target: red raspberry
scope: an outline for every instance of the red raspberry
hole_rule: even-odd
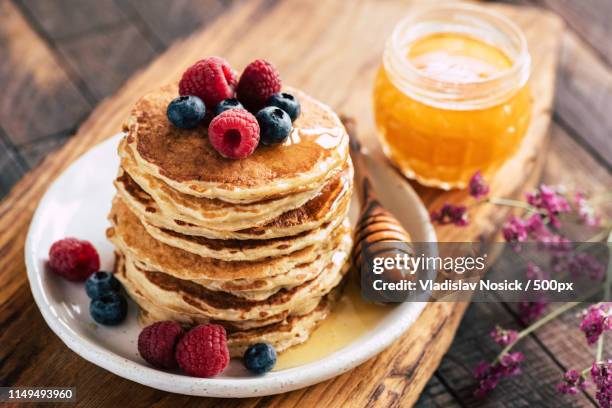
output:
[[[76,239],[77,238],[65,238],[54,243],[49,250],[49,266],[52,271],[69,280],[74,281],[84,281],[94,272],[98,271],[100,267],[100,261],[98,253],[95,248],[90,242]]]
[[[179,93],[181,96],[186,95],[193,95],[199,97],[205,103],[207,110],[212,111],[221,100],[234,97],[234,92],[237,82],[236,72],[232,70],[227,61],[219,57],[214,56],[200,60],[186,70],[183,75],[179,83]]]
[[[180,324],[173,321],[160,321],[148,326],[142,330],[138,338],[138,350],[141,356],[148,362],[156,367],[169,369],[177,367],[177,363],[175,357],[175,347],[184,332]]]
[[[237,92],[237,97],[242,104],[252,112],[256,112],[263,107],[268,98],[281,90],[281,81],[279,73],[273,65],[261,58],[250,63],[244,70],[238,83]]]
[[[224,157],[234,159],[242,159],[247,157],[253,153],[259,142],[260,136],[260,130],[259,125],[255,117],[245,109],[229,109],[216,116],[209,125],[208,134],[210,142],[215,149]]]
[[[199,325],[191,330],[181,338],[176,348],[176,359],[180,367],[189,375],[199,377],[211,377],[216,375],[223,371],[227,366],[229,362],[229,351],[227,346],[226,333],[224,327],[216,324],[208,324],[206,325]]]

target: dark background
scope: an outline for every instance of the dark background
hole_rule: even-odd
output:
[[[0,197],[4,197],[21,177],[70,137],[95,106],[111,95],[135,72],[146,65],[175,41],[208,24],[241,0],[0,0]],[[471,368],[480,360],[493,358],[498,349],[487,336],[495,324],[517,328],[522,326],[511,304],[473,304],[465,316],[452,347],[421,397],[419,405],[425,407],[499,406],[522,407],[541,405],[545,400],[548,406],[594,406],[594,399],[590,392],[562,399],[553,388],[567,368],[582,369],[590,363],[594,350],[586,345],[575,314],[570,312],[556,322],[540,329],[517,347],[527,355],[523,375],[505,381],[488,400],[477,402],[471,397],[474,383],[471,377]],[[612,162],[612,29],[612,0],[526,0],[513,2],[533,5],[556,12],[566,21],[567,29],[563,38],[552,127],[553,143],[563,143],[573,150],[582,166],[595,169],[591,176],[609,179]]]

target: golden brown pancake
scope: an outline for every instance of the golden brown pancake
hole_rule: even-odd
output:
[[[153,198],[134,181],[128,173],[121,171],[115,183],[120,196],[132,210],[142,221],[161,229],[173,231],[183,235],[201,236],[212,239],[233,240],[253,240],[272,239],[297,235],[320,227],[325,223],[330,222],[334,216],[348,208],[348,203],[352,186],[352,165],[349,161],[342,172],[332,178],[317,195],[300,207],[286,212],[269,221],[264,225],[241,229],[234,231],[220,230],[201,225],[198,220],[194,220],[175,211],[169,214],[163,210]]]
[[[121,158],[121,167],[129,176],[136,183],[151,196],[166,214],[181,214],[188,221],[192,220],[201,225],[226,230],[234,230],[255,225],[262,225],[283,213],[301,206],[318,194],[329,180],[314,189],[284,196],[271,198],[251,203],[231,203],[218,199],[211,199],[184,194],[174,189],[162,180],[145,173],[139,169],[129,150],[125,148],[125,137],[120,144],[119,151]],[[337,171],[329,174],[328,179],[337,176]]]
[[[320,251],[327,251],[334,247],[336,243],[350,233],[350,229],[345,225],[340,225],[334,232],[329,240],[305,248],[288,255],[255,261],[243,261],[231,262],[202,257],[181,249],[167,245],[151,237],[140,221],[120,199],[115,199],[109,216],[112,226],[107,232],[107,236],[117,248],[143,262],[167,273],[182,279],[201,279],[228,280],[246,278],[254,279],[284,274],[298,265],[314,261]]]
[[[293,130],[286,142],[281,145],[259,148],[245,160],[234,160],[223,158],[212,146],[206,136],[206,124],[194,129],[179,129],[170,124],[166,115],[166,107],[177,94],[176,85],[169,85],[146,95],[136,103],[127,124],[127,143],[139,167],[145,172],[164,181],[175,189],[189,195],[211,198],[217,198],[234,203],[260,201],[266,198],[286,195],[316,188],[331,170],[342,165],[348,156],[348,136],[337,115],[328,107],[297,90],[289,90],[301,101],[302,113],[293,125]]]
[[[138,290],[140,295],[148,299],[161,308],[188,315],[199,316],[212,320],[236,322],[251,321],[255,322],[262,321],[258,326],[266,324],[266,320],[272,316],[280,315],[280,320],[286,316],[304,314],[310,310],[318,303],[318,299],[333,289],[340,281],[347,271],[346,264],[331,263],[324,267],[317,276],[312,279],[292,288],[280,290],[261,300],[246,299],[229,293],[211,290],[192,281],[179,279],[162,272],[144,269],[135,264],[129,256],[124,256],[125,274],[120,277],[128,293]]]
[[[321,298],[310,310],[306,310],[304,314],[288,316],[276,316],[250,321],[233,322],[212,320],[200,315],[189,315],[162,308],[137,292],[130,294],[132,298],[140,307],[139,320],[143,327],[158,321],[171,320],[181,323],[189,327],[198,324],[215,323],[222,324],[228,332],[228,345],[231,357],[240,357],[250,345],[259,342],[266,342],[273,345],[278,353],[290,347],[304,342],[321,321],[327,317],[341,293],[343,285],[338,285],[335,289]],[[123,257],[118,253],[117,260],[115,267],[115,274],[120,280],[125,281],[125,273]]]

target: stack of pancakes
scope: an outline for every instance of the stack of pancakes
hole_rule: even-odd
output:
[[[342,123],[331,109],[299,91],[290,90],[300,101],[302,110],[287,141],[281,145],[259,148],[248,158],[241,160],[224,159],[213,149],[206,136],[206,124],[192,130],[176,129],[166,119],[166,107],[176,95],[176,86],[168,86],[143,97],[134,107],[119,147],[121,165],[115,183],[117,190],[109,217],[112,226],[106,233],[117,250],[116,274],[129,294],[140,307],[141,324],[162,320],[174,320],[189,325],[212,322],[224,325],[228,332],[228,345],[232,356],[241,355],[248,346],[257,342],[269,342],[279,351],[305,341],[318,323],[327,316],[339,294],[352,244],[352,237],[347,215],[352,189],[353,170],[348,153],[348,137]]]

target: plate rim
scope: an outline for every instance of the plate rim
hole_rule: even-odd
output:
[[[426,304],[425,302],[399,304],[387,317],[398,315],[399,319],[384,328],[385,336],[363,336],[321,360],[265,375],[246,378],[198,378],[162,371],[121,356],[110,350],[80,335],[59,318],[45,292],[40,269],[33,255],[37,252],[33,249],[34,233],[44,221],[41,215],[53,192],[69,171],[83,161],[96,149],[102,149],[108,144],[116,145],[124,133],[120,132],[88,149],[68,166],[51,183],[38,203],[29,226],[24,247],[24,259],[31,291],[36,304],[48,326],[68,348],[84,359],[120,377],[167,392],[187,395],[226,398],[240,398],[264,396],[288,392],[315,384],[340,375],[354,368],[385,350],[405,332],[419,317]],[[407,190],[417,204],[417,211],[427,214],[425,207],[412,188],[407,185]],[[434,228],[430,226],[426,229],[429,237],[428,241],[435,245],[437,240]],[[349,351],[358,345],[364,352],[355,358]]]

